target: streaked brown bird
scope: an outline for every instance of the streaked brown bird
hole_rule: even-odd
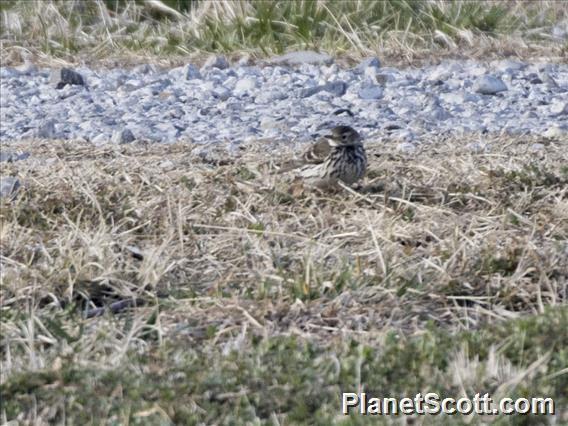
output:
[[[367,158],[360,134],[349,126],[336,126],[331,131],[331,135],[324,136],[306,150],[300,159],[283,166],[280,172],[286,172],[298,168],[298,176],[322,189],[334,186],[340,181],[347,185],[351,185],[359,180],[364,176],[367,165]]]

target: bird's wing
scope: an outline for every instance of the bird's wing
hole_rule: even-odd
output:
[[[323,137],[325,138],[320,138],[317,142],[312,145],[303,153],[302,158],[306,164],[319,164],[323,162],[331,152],[331,146],[327,138]]]
[[[279,173],[284,173],[294,169],[296,169],[305,165],[314,165],[321,164],[330,153],[331,151],[331,146],[326,137],[320,139],[309,147],[302,155],[300,159],[293,160],[283,163],[280,167]]]
[[[305,179],[318,179],[322,177],[324,165],[320,163],[321,164],[311,165],[306,165],[300,169],[299,168],[298,175],[299,176]]]

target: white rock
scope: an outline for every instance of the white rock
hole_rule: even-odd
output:
[[[247,77],[241,79],[236,82],[234,91],[238,94],[247,93],[249,93],[255,89],[257,85],[257,80],[251,77]]]
[[[486,75],[481,77],[476,80],[473,86],[473,90],[478,93],[483,94],[495,94],[507,90],[507,87],[504,82],[500,79],[496,77],[490,75]]]
[[[565,140],[568,138],[568,129],[553,125],[553,126],[549,127],[544,133],[543,131],[543,136],[550,139]]]
[[[559,100],[555,102],[550,106],[550,110],[551,114],[555,116],[568,114],[568,102]]]

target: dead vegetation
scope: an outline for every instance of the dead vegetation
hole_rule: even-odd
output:
[[[481,347],[483,360],[502,343],[484,331],[557,310],[559,325],[546,321],[555,338],[561,338],[568,287],[568,157],[563,143],[522,137],[484,137],[487,149],[478,153],[467,144],[479,142],[479,135],[466,140],[433,141],[412,154],[397,152],[388,141],[368,141],[370,169],[363,187],[329,194],[298,186],[276,174],[268,146],[256,144],[221,162],[193,151],[190,144],[98,146],[85,143],[28,141],[10,147],[31,152],[32,158],[3,166],[3,174],[16,175],[23,184],[14,200],[1,199],[1,234],[2,384],[13,392],[9,403],[23,403],[30,388],[20,388],[18,377],[40,371],[55,372],[69,368],[107,372],[124,365],[135,369],[137,356],[160,357],[160,380],[166,380],[168,364],[160,348],[195,351],[218,362],[236,351],[243,357],[256,353],[255,342],[274,342],[291,336],[334,358],[352,341],[380,352],[394,335],[409,345],[436,329],[452,337],[462,332],[489,339]],[[565,347],[551,360],[547,345],[538,344],[535,356],[547,365],[538,371],[565,382]],[[487,386],[493,388],[528,371],[527,359],[507,373]],[[43,385],[59,388],[78,382],[58,378]],[[423,347],[421,366],[432,361],[433,348]],[[30,420],[31,406],[26,401],[19,417]],[[3,415],[8,420],[18,414],[10,407]],[[330,415],[339,411],[333,405],[321,409]],[[465,348],[447,348],[454,358]],[[462,353],[460,363],[475,361]],[[223,400],[214,402],[221,407],[233,404]],[[217,367],[208,365],[205,369],[212,375]],[[284,406],[278,415],[291,416]],[[247,401],[260,410],[259,402]],[[51,418],[47,410],[40,418]],[[414,389],[411,383],[400,389]]]

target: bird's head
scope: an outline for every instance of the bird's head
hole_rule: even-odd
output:
[[[332,146],[342,146],[354,145],[360,143],[362,139],[359,133],[351,127],[342,125],[334,127],[331,131],[331,135],[327,137]]]

